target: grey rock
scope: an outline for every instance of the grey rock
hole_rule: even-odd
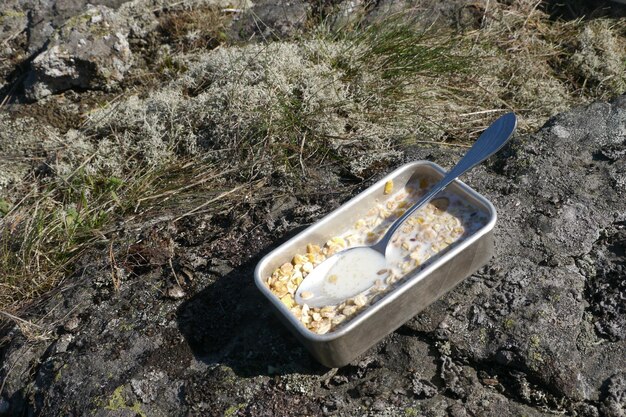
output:
[[[266,0],[262,0],[253,3],[252,7],[245,10],[239,21],[232,28],[233,35],[238,36],[244,40],[256,36],[265,39],[269,39],[284,38],[295,34],[302,30],[307,22],[311,9],[310,3],[302,0],[282,0],[276,1]]]
[[[80,318],[76,316],[72,316],[74,317],[70,317],[64,324],[63,327],[65,331],[71,332],[75,332],[78,328],[80,324]]]
[[[464,398],[468,396],[465,388],[466,382],[462,367],[457,364],[448,356],[443,355],[442,358],[440,376],[449,392],[460,398]]]
[[[428,26],[436,23],[442,25],[454,27],[461,29],[476,27],[482,18],[482,11],[479,5],[461,0],[454,0],[443,2],[435,0],[382,0],[377,2],[375,7],[369,9],[365,19],[369,22],[378,21],[402,13],[403,16],[410,16],[423,26]]]
[[[0,397],[0,415],[7,415],[10,409],[10,403],[4,398]]]
[[[600,409],[605,416],[610,417],[621,417],[626,416],[626,373],[622,371],[612,377],[606,382],[607,390],[607,394],[602,404]]]
[[[27,98],[34,100],[71,88],[90,89],[108,89],[119,83],[134,62],[129,45],[129,39],[142,39],[159,26],[156,13],[178,7],[216,6],[221,8],[250,9],[251,3],[247,0],[234,1],[220,0],[191,0],[183,2],[176,0],[7,0],[0,2],[0,58],[0,78],[6,77],[17,64],[32,59],[30,71],[23,83]],[[276,17],[277,28],[288,27],[287,20]],[[0,80],[0,89],[10,85]]]
[[[136,0],[6,0],[0,3],[0,41],[6,42],[6,40],[22,32],[28,35],[26,51],[29,56],[43,49],[49,40],[68,20],[80,15],[89,7],[98,6],[104,6],[112,10],[118,10],[122,5],[143,2]],[[148,5],[157,6],[154,2],[143,1],[144,13],[149,13]]]
[[[54,347],[54,353],[56,354],[63,353],[67,352],[69,345],[73,342],[74,338],[74,336],[70,334],[63,334],[57,341]]]
[[[24,1],[18,0],[7,0],[0,3],[0,89],[5,87],[4,79],[13,69],[15,64],[21,61],[25,56],[25,52],[24,47],[27,42],[28,35],[27,31],[28,21],[28,13],[23,7]]]
[[[599,400],[603,382],[618,369],[626,369],[626,345],[623,338],[625,324],[622,300],[625,296],[622,268],[625,259],[622,247],[626,205],[626,188],[621,185],[626,174],[626,162],[623,158],[613,161],[602,156],[602,151],[619,152],[626,147],[626,95],[610,103],[599,103],[563,114],[551,120],[536,135],[515,138],[509,148],[466,177],[466,181],[491,199],[499,211],[496,254],[488,270],[465,282],[426,313],[448,323],[447,339],[456,354],[482,364],[498,364],[518,369],[560,395],[576,400]],[[426,156],[426,152],[420,151],[412,155],[417,159]],[[422,328],[415,319],[408,327]],[[447,166],[449,159],[445,155],[441,159]],[[548,396],[536,402],[549,402]],[[478,317],[474,306],[481,308]]]
[[[114,9],[130,1],[126,0],[5,0],[0,3],[0,53],[0,78],[4,78],[19,64],[34,57],[45,49],[50,40],[66,22],[85,11],[88,6],[104,6]],[[140,14],[138,20],[142,20],[144,16]]]
[[[185,296],[185,292],[184,291],[179,285],[175,284],[170,286],[166,289],[166,294],[168,298],[175,299],[179,299],[184,297]]]
[[[0,7],[0,28],[2,29],[0,32],[0,40],[5,41],[16,34],[15,33],[24,29],[28,22],[27,12],[25,9],[28,2],[23,0],[5,0]]]
[[[167,383],[168,381],[163,380],[168,378],[162,371],[151,371],[142,379],[131,379],[131,386],[133,391],[142,402],[146,404],[152,402],[157,398],[159,386]]]
[[[132,65],[133,57],[127,40],[129,25],[109,8],[105,6],[89,7],[82,13],[70,19],[56,32],[51,36],[44,50],[35,57],[31,63],[31,70],[25,81],[25,93],[28,98],[38,100],[48,95],[72,88],[93,89],[109,89],[123,79],[124,75]]]
[[[334,30],[341,30],[346,27],[356,24],[363,19],[367,9],[368,3],[362,0],[345,0],[336,5],[333,11],[327,19]]]
[[[27,10],[31,16],[28,23],[29,41],[28,49],[30,53],[34,53],[43,48],[55,31],[64,25],[68,20],[80,15],[89,5],[98,6],[105,6],[108,8],[115,9],[130,0],[17,0],[23,10]]]
[[[132,18],[127,22],[132,31],[140,36],[145,34],[146,30],[153,29],[157,23],[153,13],[181,5],[180,0],[3,0],[0,4],[0,42],[6,43],[8,39],[13,37],[22,32],[28,35],[26,51],[29,55],[35,54],[44,48],[49,40],[59,29],[91,7],[103,6],[109,9],[122,18]],[[192,7],[212,5],[223,8],[228,7],[249,8],[252,4],[246,0],[237,1],[217,0],[190,0],[183,3],[188,7]]]
[[[211,263],[210,272],[215,274],[219,276],[225,276],[234,270],[228,261],[229,260],[219,259],[211,259],[210,261]]]
[[[429,381],[421,378],[417,375],[412,378],[411,383],[411,390],[417,397],[422,398],[430,398],[434,396],[438,393],[437,387]]]
[[[448,407],[447,411],[451,417],[467,417],[468,415],[467,411],[465,406],[459,403],[454,403],[449,407]]]

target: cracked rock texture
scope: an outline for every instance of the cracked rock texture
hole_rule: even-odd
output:
[[[0,41],[4,46],[0,53],[0,59],[8,65],[35,59],[25,84],[29,98],[34,99],[72,87],[89,88],[101,88],[110,75],[112,84],[119,80],[131,62],[126,38],[130,24],[122,18],[123,14],[118,15],[117,10],[126,0],[7,0],[0,3]],[[7,72],[5,65],[0,65],[0,72]],[[99,77],[99,80],[89,81],[87,77]],[[79,43],[80,37],[85,39]]]
[[[86,260],[78,275],[31,309],[46,330],[43,334],[25,325],[5,327],[2,333],[0,415],[34,415],[159,416],[163,415],[256,416],[310,415],[503,416],[546,416],[556,412],[582,416],[624,416],[626,412],[626,291],[624,270],[626,239],[626,95],[610,103],[598,103],[558,115],[534,135],[518,136],[503,151],[465,176],[464,181],[490,199],[498,210],[495,257],[487,265],[348,366],[329,370],[316,363],[270,312],[253,283],[253,270],[260,257],[287,237],[270,233],[265,225],[273,218],[281,218],[286,230],[297,230],[341,204],[335,194],[322,192],[306,201],[295,199],[249,210],[248,220],[233,228],[200,216],[175,223],[144,225],[136,251],[146,262],[136,267],[135,277],[123,280],[118,290],[112,287],[109,261],[105,255]],[[424,147],[406,149],[405,160],[428,159],[449,168],[461,155],[456,149]],[[184,290],[182,298],[168,297],[161,282],[173,281],[175,272]],[[169,251],[159,256],[160,244]],[[302,210],[303,204],[317,209]]]
[[[132,55],[127,38],[129,29],[128,22],[121,19],[106,6],[87,7],[85,12],[71,18],[57,31],[51,36],[43,51],[32,60],[31,69],[25,82],[25,94],[30,99],[37,100],[51,94],[71,88],[92,89],[98,88],[105,89],[121,81],[132,64]]]

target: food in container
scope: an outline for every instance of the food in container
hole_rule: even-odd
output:
[[[496,221],[495,209],[487,200],[459,181],[451,185],[434,200],[410,217],[394,237],[387,251],[390,267],[379,271],[381,278],[374,286],[338,305],[316,308],[294,302],[294,292],[307,274],[327,257],[347,247],[375,243],[392,222],[396,219],[434,183],[442,177],[445,171],[435,164],[421,161],[403,166],[263,258],[256,269],[256,283],[278,312],[280,317],[321,363],[331,366],[339,366],[346,363],[417,313],[491,258],[492,244],[491,230]]]

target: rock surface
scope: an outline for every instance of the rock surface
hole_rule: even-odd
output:
[[[3,385],[0,411],[7,415],[217,415],[280,416],[298,412],[304,415],[544,416],[557,412],[586,416],[623,416],[626,411],[626,314],[624,310],[626,246],[626,95],[610,103],[598,103],[557,116],[534,135],[519,136],[502,152],[468,174],[463,180],[494,202],[500,216],[495,230],[496,253],[492,262],[345,368],[328,370],[317,364],[271,313],[252,282],[253,269],[260,256],[289,236],[269,226],[268,218],[283,218],[282,230],[293,230],[314,220],[341,203],[332,193],[322,193],[304,202],[290,199],[250,211],[244,226],[234,228],[199,216],[176,223],[157,223],[143,229],[131,276],[114,289],[108,258],[86,260],[81,271],[69,283],[30,309],[39,327],[23,324],[5,328],[0,375]],[[461,152],[440,147],[407,148],[405,160],[428,159],[450,168]],[[183,299],[168,296],[168,288],[179,285]],[[303,205],[324,207],[318,210],[301,210]]]
[[[12,66],[21,65],[30,59],[37,58],[25,83],[29,98],[34,99],[72,87],[88,88],[102,87],[102,83],[111,75],[111,83],[117,82],[127,69],[130,59],[128,46],[124,44],[129,30],[128,22],[121,19],[122,13],[118,16],[115,10],[128,0],[8,0],[0,4],[0,42],[7,47],[0,49],[0,58],[5,62],[0,67],[0,74],[5,77]],[[87,82],[90,77],[99,77],[99,81]],[[116,41],[107,37],[118,36]],[[87,72],[87,66],[93,67]]]
[[[302,0],[276,1],[271,1],[261,0],[253,3],[249,9],[243,9],[243,15],[239,21],[234,26],[233,30],[243,39],[247,39],[255,35],[265,39],[275,39],[293,35],[304,28],[307,22],[311,12],[311,3]]]
[[[129,26],[128,21],[121,19],[106,6],[89,7],[82,13],[65,22],[63,26],[50,37],[46,44],[45,49],[32,60],[31,69],[25,81],[26,96],[30,99],[37,100],[54,93],[72,88],[91,89],[106,89],[121,81],[132,64],[133,56],[128,43]]]

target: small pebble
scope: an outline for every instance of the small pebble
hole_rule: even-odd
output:
[[[167,297],[171,298],[172,299],[179,299],[184,297],[185,293],[183,289],[178,285],[174,285],[172,286],[167,288],[166,293]]]
[[[76,316],[73,316],[64,324],[63,328],[68,332],[74,332],[78,327],[80,323],[80,319]]]

